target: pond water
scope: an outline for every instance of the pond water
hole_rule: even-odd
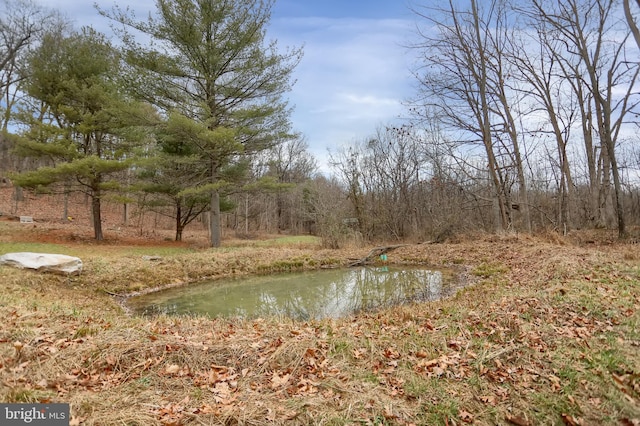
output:
[[[213,281],[155,292],[129,298],[127,304],[136,313],[142,315],[169,314],[203,314],[213,317],[238,317],[249,318],[273,316],[283,316],[298,320],[305,320],[344,316],[354,313],[373,310],[404,303],[435,300],[451,295],[456,289],[454,271],[446,270],[432,270],[404,267],[385,266],[377,268],[366,267],[362,268],[325,270],[307,272],[265,275]]]

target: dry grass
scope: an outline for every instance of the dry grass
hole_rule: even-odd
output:
[[[635,425],[640,423],[640,266],[640,246],[610,242],[608,237],[580,235],[580,240],[507,236],[477,236],[447,244],[407,246],[390,253],[391,262],[467,266],[470,285],[449,300],[402,307],[342,319],[307,322],[267,319],[247,321],[182,317],[135,318],[123,312],[117,300],[104,292],[125,293],[169,285],[185,285],[195,280],[292,268],[314,268],[341,265],[368,253],[368,247],[332,252],[297,242],[288,247],[243,243],[241,248],[226,241],[222,249],[210,250],[159,242],[155,245],[93,244],[64,241],[58,252],[81,253],[86,269],[80,277],[59,277],[0,267],[3,290],[0,294],[0,400],[7,402],[48,401],[71,403],[72,424],[103,425],[294,424],[308,425],[385,424],[585,424]],[[0,253],[16,244],[10,225],[2,229]],[[152,254],[154,249],[163,254],[159,262],[144,261],[141,254]]]

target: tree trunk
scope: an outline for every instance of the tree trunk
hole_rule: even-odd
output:
[[[476,1],[472,0],[471,5],[473,15],[474,35],[476,40],[476,46],[479,50],[478,75],[475,82],[478,87],[478,93],[481,110],[478,119],[478,124],[482,134],[482,140],[487,156],[489,174],[494,187],[495,194],[498,204],[500,215],[501,227],[503,231],[509,229],[511,224],[506,200],[506,196],[498,170],[499,166],[495,154],[491,132],[491,123],[489,102],[487,68],[487,57],[485,53],[485,47],[480,26],[480,21]]]
[[[92,216],[93,220],[94,234],[94,238],[98,241],[102,241],[103,239],[102,223],[101,216],[101,204],[100,195],[101,195],[99,190],[95,190],[91,198]]]
[[[615,206],[618,229],[618,235],[621,239],[626,237],[625,217],[622,196],[621,184],[615,150],[615,143],[611,131],[611,109],[607,99],[604,99],[597,91],[598,86],[594,83],[594,92],[595,106],[597,117],[598,127],[602,145],[602,153],[606,155],[605,163],[603,169],[607,173],[605,182],[610,186],[610,181],[609,172],[613,175],[614,186]],[[592,75],[592,82],[596,78]]]
[[[609,125],[602,130],[605,135],[603,143],[603,147],[607,152],[608,161],[611,167],[610,170],[613,177],[615,204],[615,206],[618,230],[618,238],[623,239],[627,236],[623,201],[622,197],[623,197],[619,172],[616,155],[615,154],[615,146],[609,131]],[[605,125],[608,124],[607,116],[605,116]]]
[[[625,217],[623,201],[623,197],[617,162],[615,155],[610,157],[612,164],[612,168],[614,184],[614,188],[616,207],[618,230],[618,236],[621,240],[627,237]]]
[[[69,194],[68,190],[65,189],[64,194],[64,199],[62,221],[67,222],[69,221],[68,204],[69,198]]]
[[[633,35],[637,45],[640,49],[640,31],[636,24],[630,8],[629,0],[623,0],[624,11],[626,19],[632,34]],[[640,7],[640,0],[638,0],[638,4]]]
[[[561,180],[560,189],[560,225],[561,231],[564,235],[571,230],[573,226],[572,203],[574,198],[573,193],[573,181],[566,148],[566,141],[561,137],[561,133],[555,117],[551,121],[555,121],[554,128],[558,150],[560,165]]]
[[[176,230],[175,241],[182,241],[182,234],[184,226],[182,225],[181,214],[182,214],[181,203],[178,203],[176,207]]]
[[[280,234],[286,227],[284,215],[284,200],[279,190],[276,196],[276,215],[277,233]]]
[[[523,219],[525,232],[531,233],[532,229],[530,212],[528,191],[527,187],[523,161],[519,144],[515,121],[512,115],[508,100],[505,93],[501,91],[501,99],[505,113],[506,120],[505,120],[509,130],[508,132],[513,149],[513,155],[517,173],[518,180],[519,200],[520,198],[519,208]],[[507,204],[511,207],[511,202]]]
[[[245,196],[245,235],[248,235],[249,233],[249,223],[248,225],[249,209],[248,207],[249,203],[249,195],[248,192]]]
[[[210,246],[213,247],[220,247],[221,243],[220,211],[220,196],[218,191],[214,190],[211,195],[210,212],[210,233],[211,237]]]

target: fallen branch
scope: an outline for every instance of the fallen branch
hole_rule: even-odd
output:
[[[377,247],[372,249],[364,258],[357,260],[353,262],[348,265],[350,267],[359,266],[363,266],[370,262],[370,260],[388,252],[398,248],[407,246],[410,244],[400,244],[396,245]]]

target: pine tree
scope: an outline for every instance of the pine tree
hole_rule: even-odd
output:
[[[122,85],[119,80],[121,63],[118,53],[101,34],[90,28],[84,28],[79,32],[67,36],[53,33],[47,35],[40,46],[27,58],[30,72],[24,88],[34,105],[20,116],[26,129],[18,143],[18,151],[24,155],[34,157],[48,157],[53,165],[14,176],[14,181],[18,186],[35,188],[63,182],[66,188],[83,192],[90,197],[95,240],[103,240],[101,202],[106,192],[120,188],[117,175],[130,167],[136,156],[136,149],[146,138],[145,124],[155,116],[150,106],[128,100],[122,90]]]
[[[227,184],[223,177],[226,166],[238,161],[238,157],[260,151],[291,137],[289,118],[290,110],[282,96],[290,89],[290,74],[301,59],[302,49],[290,49],[280,54],[276,42],[265,43],[266,29],[274,0],[157,0],[157,13],[146,21],[138,21],[129,12],[116,8],[103,14],[129,28],[131,32],[122,34],[127,60],[132,67],[129,82],[140,98],[160,108],[167,116],[177,114],[187,120],[182,122],[185,142],[192,145],[208,175],[208,181],[193,190],[209,193],[211,213],[211,247],[220,246],[220,187]],[[136,42],[135,32],[140,32],[153,39],[153,44],[144,47]]]

